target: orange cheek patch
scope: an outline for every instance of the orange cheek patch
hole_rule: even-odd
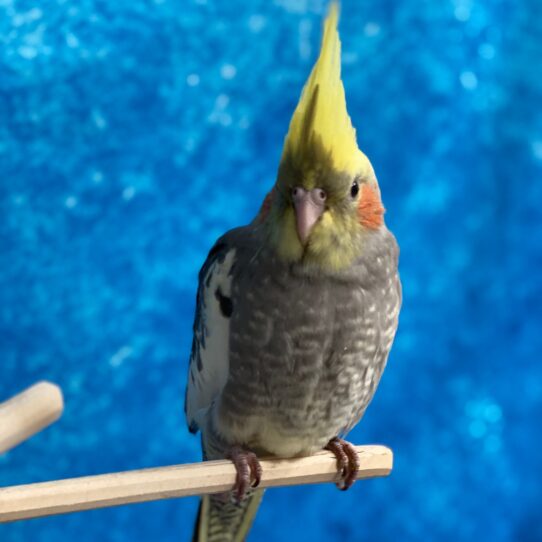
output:
[[[383,215],[385,210],[376,191],[366,184],[362,184],[358,210],[358,216],[360,224],[366,228],[375,229],[383,224]]]
[[[263,222],[266,218],[271,208],[273,197],[273,190],[271,190],[266,196],[261,206],[260,210],[258,214],[258,222]]]

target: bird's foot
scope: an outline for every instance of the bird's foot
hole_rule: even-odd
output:
[[[236,481],[232,489],[232,499],[237,504],[243,501],[249,489],[257,488],[260,483],[262,474],[262,468],[255,453],[240,446],[232,446],[227,452],[225,457],[233,462],[237,472]]]
[[[338,437],[334,437],[325,447],[325,449],[332,452],[336,456],[338,468],[340,476],[340,480],[337,483],[337,487],[342,490],[346,490],[352,486],[355,480],[360,467],[358,452],[352,444]]]

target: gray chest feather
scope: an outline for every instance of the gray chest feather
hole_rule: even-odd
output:
[[[280,265],[269,255],[256,256],[245,262],[237,262],[232,284],[233,309],[230,326],[229,377],[220,400],[220,419],[255,446],[277,453],[282,451],[273,447],[277,438],[283,443],[290,439],[303,443],[303,448],[320,447],[332,437],[348,431],[360,418],[372,397],[386,363],[396,329],[400,302],[400,288],[397,275],[395,255],[391,252],[377,256],[370,267],[361,263],[341,276],[326,276],[311,274],[296,267]]]

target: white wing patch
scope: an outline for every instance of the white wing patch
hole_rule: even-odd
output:
[[[225,385],[228,377],[229,367],[229,338],[231,307],[231,284],[232,278],[230,273],[235,260],[236,250],[230,249],[223,258],[217,258],[210,266],[199,286],[198,305],[197,309],[199,316],[196,326],[189,371],[185,406],[187,421],[192,431],[201,426],[201,421],[206,412]]]

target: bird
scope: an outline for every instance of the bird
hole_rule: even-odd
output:
[[[200,432],[204,460],[230,459],[236,467],[236,481],[231,491],[201,498],[193,542],[240,542],[246,539],[264,492],[258,488],[262,473],[258,457],[293,458],[325,449],[336,455],[339,489],[349,489],[360,466],[356,450],[344,437],[362,419],[382,376],[397,329],[402,296],[398,267],[399,249],[395,237],[386,227],[380,189],[372,164],[358,146],[356,133],[347,110],[344,86],[341,77],[341,45],[338,32],[338,4],[333,2],[325,19],[320,53],[304,86],[289,125],[275,182],[251,223],[228,231],[216,241],[199,273],[192,343],[185,400],[186,423],[192,433]]]

